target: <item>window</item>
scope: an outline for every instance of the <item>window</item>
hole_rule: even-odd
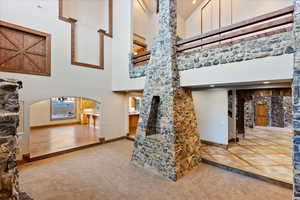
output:
[[[51,98],[51,120],[63,120],[72,119],[76,118],[76,98],[68,97],[61,97],[57,98]]]

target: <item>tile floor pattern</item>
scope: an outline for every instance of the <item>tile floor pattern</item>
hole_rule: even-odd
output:
[[[255,129],[246,129],[246,137],[239,142],[230,144],[227,151],[225,148],[208,145],[202,145],[202,157],[212,161],[232,167],[247,171],[264,176],[292,184],[292,132],[289,128],[284,128],[256,127]]]

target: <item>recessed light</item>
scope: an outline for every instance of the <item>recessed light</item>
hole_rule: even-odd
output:
[[[265,82],[262,83],[264,84],[270,84],[270,82],[269,81],[265,81]]]
[[[195,4],[196,4],[197,0],[193,0],[192,3]]]

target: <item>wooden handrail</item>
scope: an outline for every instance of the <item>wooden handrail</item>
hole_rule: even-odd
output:
[[[133,63],[134,64],[136,64],[150,60],[150,56],[146,56],[148,57],[142,57],[134,60]]]
[[[293,17],[288,17],[284,18],[269,22],[259,25],[245,29],[237,31],[220,36],[216,38],[208,39],[204,41],[200,41],[196,43],[179,47],[177,50],[179,52],[199,47],[204,45],[213,44],[211,43],[219,42],[237,37],[242,36],[253,33],[269,29],[284,25],[288,24],[293,22]]]
[[[283,16],[289,14],[293,13],[294,9],[294,6],[289,6],[291,7],[284,8],[267,14],[255,17],[251,19],[247,20],[234,24],[215,30],[208,32],[204,34],[199,35],[186,39],[181,40],[177,42],[177,46],[178,46],[189,43],[209,37],[213,36],[227,32],[237,29],[252,25],[275,18]]]
[[[132,58],[135,59],[146,56],[150,55],[151,51],[145,51],[145,52],[135,55],[134,54]]]
[[[133,40],[133,44],[134,44],[141,47],[146,49],[147,48],[147,44],[143,42],[137,40]]]

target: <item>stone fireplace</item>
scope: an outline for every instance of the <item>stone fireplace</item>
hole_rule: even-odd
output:
[[[175,181],[189,171],[198,166],[201,161],[200,152],[200,143],[197,128],[196,118],[191,91],[190,89],[185,89],[180,87],[180,79],[176,59],[177,55],[176,50],[176,42],[178,38],[176,34],[177,25],[176,16],[176,0],[160,0],[159,20],[160,24],[160,29],[159,34],[154,40],[151,50],[151,58],[146,73],[147,77],[142,100],[141,110],[137,133],[135,140],[132,162],[137,165],[150,170],[171,180]]]
[[[1,178],[0,185],[0,200],[30,200],[31,198],[20,190],[18,179],[18,172],[16,158],[18,148],[18,144],[17,129],[19,122],[19,108],[18,89],[22,88],[22,83],[18,81],[12,80],[8,80],[0,79],[0,157],[1,161],[0,166],[0,174]]]

